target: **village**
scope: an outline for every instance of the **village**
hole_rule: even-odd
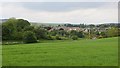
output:
[[[106,35],[109,30],[113,30],[114,32],[114,29],[117,33],[115,34],[118,34],[118,30],[120,30],[119,25],[120,27],[120,24],[116,23],[109,23],[107,24],[100,24],[96,25],[92,24],[87,25],[83,24],[73,25],[75,24],[69,24],[59,25],[53,26],[49,25],[45,26],[47,25],[42,25],[42,27],[43,27],[50,32],[52,31],[56,31],[54,30],[58,31],[62,31],[71,32],[71,31],[82,32],[84,36],[86,34],[90,36],[88,37],[93,36],[90,38],[94,39],[99,38],[104,38],[108,36]],[[83,26],[85,27],[82,27]]]

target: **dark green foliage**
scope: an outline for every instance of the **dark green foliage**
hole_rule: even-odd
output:
[[[2,40],[13,40],[14,35],[16,31],[15,24],[17,21],[16,19],[12,18],[9,19],[5,22],[2,24]]]
[[[62,40],[57,34],[56,39],[57,40]]]
[[[71,36],[76,35],[77,35],[77,31],[73,30],[70,32]]]
[[[78,37],[80,38],[84,38],[85,37],[82,31],[79,31],[77,34]]]
[[[22,28],[23,30],[26,26],[30,26],[30,24],[27,20],[19,19],[18,18],[16,25],[18,31],[22,31]]]
[[[95,35],[99,36],[100,34],[98,30],[97,32],[96,30]]]
[[[88,27],[90,28],[94,28],[96,26],[93,24],[89,24]]]
[[[23,40],[23,32],[16,32],[15,34],[14,32],[13,40]]]
[[[10,29],[5,25],[2,25],[2,40],[9,40],[11,37]]]
[[[43,27],[48,30],[52,29],[52,27]]]
[[[54,38],[52,36],[48,35],[46,36],[46,40],[54,40]]]
[[[70,31],[71,36],[76,36],[80,38],[84,38],[83,32],[79,31],[72,30],[71,33]]]
[[[73,41],[74,40],[77,40],[79,38],[76,36],[72,36]]]
[[[26,31],[24,34],[23,39],[24,43],[33,43],[37,42],[37,39],[34,33],[30,31]]]
[[[34,30],[35,34],[35,37],[36,35],[37,39],[46,39],[47,33],[48,32],[44,29],[40,27],[38,27]]]
[[[108,35],[104,32],[101,32],[100,35],[104,38],[108,37],[106,36]]]
[[[85,28],[87,26],[84,24],[80,24],[79,27],[81,28]]]
[[[53,36],[56,36],[58,32],[58,30],[54,30],[49,33]]]
[[[54,30],[49,33],[53,36],[59,35],[60,36],[65,36],[69,33],[67,32],[66,31],[61,29],[62,30]]]
[[[34,31],[34,26],[26,26],[24,29],[24,31]]]
[[[77,24],[79,25],[73,24],[64,24],[64,26],[69,27],[74,27],[87,28],[96,28],[94,27],[101,28],[105,28],[114,27],[118,27],[119,29],[120,24],[118,23],[108,23],[106,24],[97,24],[99,25],[90,24],[86,25],[88,24]]]
[[[31,26],[30,25],[30,24],[27,20],[19,19],[11,18],[9,19],[5,22],[3,22],[2,27],[2,38],[3,42],[5,40],[22,40],[23,38],[24,28]]]
[[[113,27],[109,29],[108,29],[106,33],[108,37],[117,37],[119,34],[118,35],[118,31],[119,33],[118,28]]]

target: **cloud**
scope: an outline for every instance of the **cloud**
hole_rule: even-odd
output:
[[[101,2],[103,3],[99,2],[94,3],[96,2],[22,2],[21,4],[23,5],[21,6],[29,9],[40,11],[44,11],[55,12],[60,12],[64,11],[62,12],[66,11],[70,11],[83,8],[85,9],[90,8],[96,8],[101,7],[101,6],[106,4],[108,2]]]
[[[96,24],[101,23],[117,22],[118,16],[117,3],[107,3],[103,5],[98,7],[90,8],[92,7],[86,8],[84,8],[84,7],[76,9],[72,9],[72,11],[68,10],[70,11],[65,11],[61,10],[63,11],[61,12],[54,11],[54,12],[48,10],[44,11],[38,10],[30,9],[26,7],[21,6],[21,4],[7,4],[2,6],[2,12],[3,18],[7,18],[12,17],[21,18],[31,21],[45,23],[51,22],[58,23],[70,22],[71,23],[84,23],[88,24],[92,23]]]
[[[68,0],[70,1],[66,0],[0,0],[0,2],[118,2],[120,0]]]

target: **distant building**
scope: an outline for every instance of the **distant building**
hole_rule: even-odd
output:
[[[82,29],[78,27],[54,27],[49,31],[55,30],[59,30],[72,31],[73,30],[78,31],[82,31]]]

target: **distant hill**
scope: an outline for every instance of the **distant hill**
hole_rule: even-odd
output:
[[[53,26],[64,25],[64,22],[63,24],[61,23],[39,23],[31,22],[32,25],[37,26],[43,25],[44,26]]]
[[[0,19],[0,23],[5,22],[9,19]]]

